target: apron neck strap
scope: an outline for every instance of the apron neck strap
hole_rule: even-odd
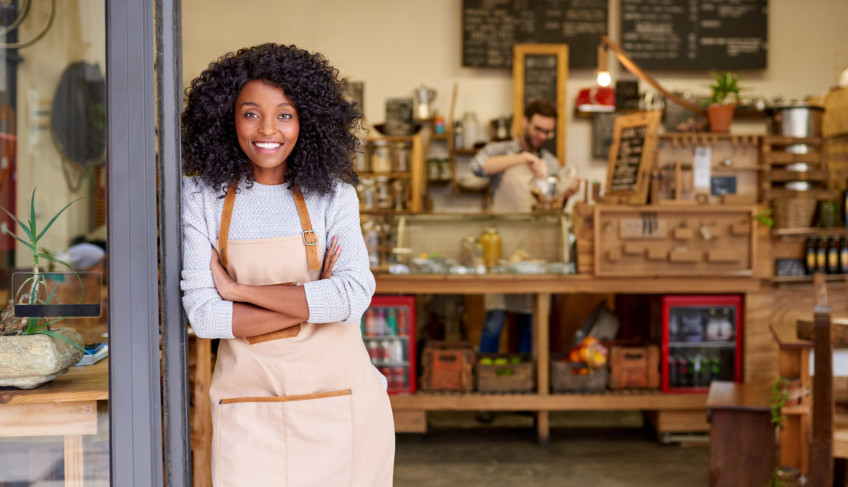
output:
[[[301,189],[297,185],[293,185],[292,189],[294,197],[301,223],[303,241],[307,251],[307,256],[309,267],[313,270],[320,270],[320,264],[317,249],[318,240],[313,228]]]
[[[299,186],[293,185],[292,190],[299,217],[301,222],[303,242],[306,248],[309,267],[313,270],[320,270],[320,264],[317,249],[318,240],[311,223],[304,197]],[[228,263],[227,245],[229,229],[233,210],[237,187],[237,182],[228,186],[224,204],[218,238],[218,247],[221,264],[227,269]]]

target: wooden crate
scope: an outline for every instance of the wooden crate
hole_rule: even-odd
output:
[[[659,348],[655,345],[634,347],[630,346],[612,346],[610,350],[610,378],[609,385],[610,389],[639,388],[646,388],[655,389],[660,387],[659,368]]]
[[[488,358],[494,361],[498,359],[505,359],[507,363],[495,364],[485,364],[478,361],[476,365],[477,391],[482,392],[496,393],[517,392],[531,392],[535,391],[534,368],[534,363],[528,355],[512,354],[483,354],[480,358]],[[521,361],[513,364],[513,359],[517,357]]]
[[[552,392],[556,393],[579,392],[583,393],[590,392],[604,392],[607,388],[609,377],[609,373],[607,367],[597,368],[591,371],[587,374],[575,374],[574,370],[585,367],[585,363],[577,363],[564,361],[557,357],[552,359],[551,364],[551,388]]]
[[[453,391],[470,392],[473,388],[473,365],[475,361],[475,353],[470,342],[431,342],[427,343],[422,354],[423,375],[422,380],[422,389],[436,391]]]

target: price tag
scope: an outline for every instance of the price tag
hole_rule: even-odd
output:
[[[710,172],[711,148],[708,146],[696,146],[694,150],[694,161],[693,165],[694,173],[694,188],[710,188]]]

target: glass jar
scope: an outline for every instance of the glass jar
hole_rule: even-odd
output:
[[[356,155],[354,159],[354,170],[358,173],[364,173],[369,172],[369,165],[366,156],[365,152],[361,148],[356,151]]]
[[[392,166],[388,142],[384,140],[378,140],[373,143],[373,148],[370,163],[371,161],[371,171],[377,173],[385,172],[386,173],[391,172]]]
[[[405,142],[397,142],[393,144],[394,160],[394,170],[398,172],[405,172],[409,171],[409,148]]]
[[[390,185],[388,177],[378,177],[376,180],[375,201],[377,209],[392,209],[393,202]]]
[[[406,194],[406,185],[404,180],[400,179],[397,179],[392,182],[392,195],[394,203],[394,210],[401,210],[405,209],[407,199]]]
[[[376,204],[376,197],[374,181],[371,179],[362,178],[357,188],[360,202],[360,210],[369,211],[374,209]]]
[[[498,266],[502,255],[502,240],[496,228],[487,228],[482,236],[481,235],[480,241],[483,247],[483,260],[487,269],[492,269]]]

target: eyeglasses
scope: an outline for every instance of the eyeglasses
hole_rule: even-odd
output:
[[[538,125],[532,124],[531,127],[534,131],[538,132],[543,135],[549,137],[553,134],[554,130],[550,128],[550,130],[539,127]]]

